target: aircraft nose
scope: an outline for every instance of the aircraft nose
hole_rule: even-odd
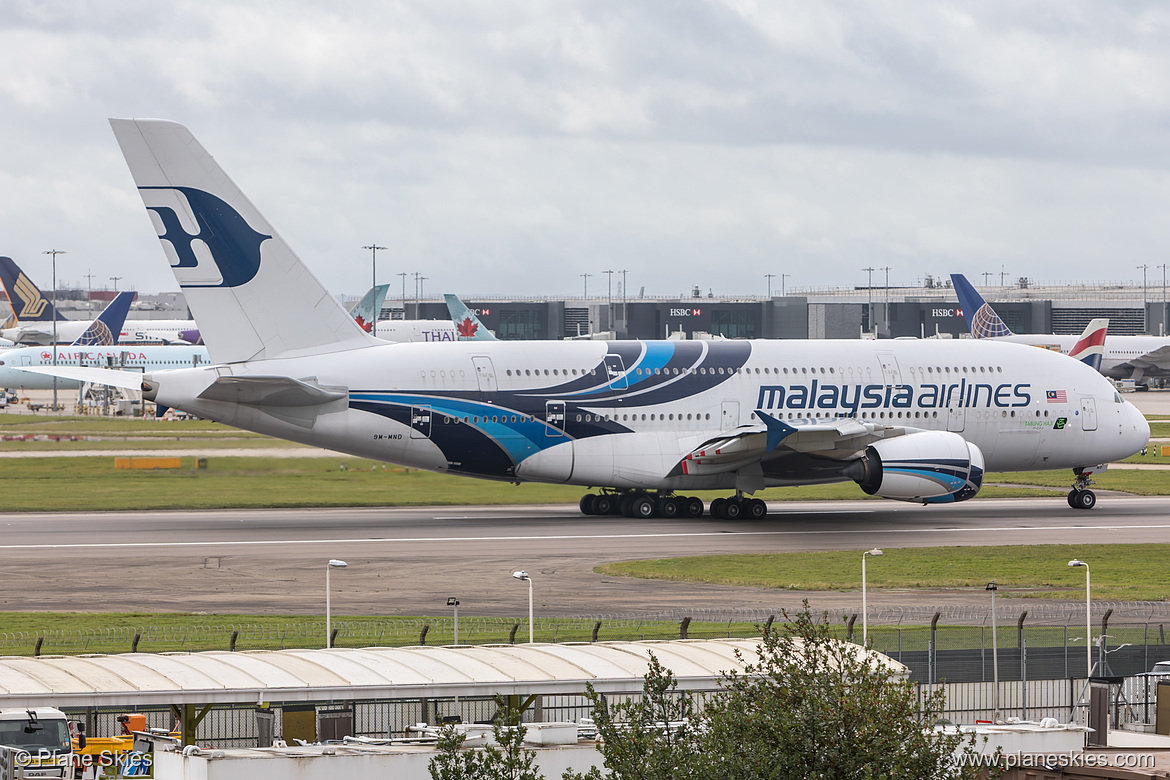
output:
[[[1142,413],[1130,402],[1126,401],[1127,412],[1126,419],[1126,430],[1122,434],[1131,452],[1137,452],[1148,445],[1150,435],[1150,426]]]

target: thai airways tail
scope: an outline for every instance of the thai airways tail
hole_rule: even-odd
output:
[[[357,324],[367,333],[374,333],[386,298],[389,284],[375,286],[370,289],[350,312]]]
[[[119,293],[81,335],[72,344],[76,346],[110,346],[116,343],[132,303],[138,293],[131,291],[124,291]]]
[[[951,279],[959,301],[960,307],[967,322],[972,336],[977,339],[1013,335],[1009,328],[962,274],[952,274]]]
[[[319,354],[380,344],[362,329],[310,271],[184,125],[164,120],[110,119],[110,123],[188,305],[198,325],[213,362],[232,362]]]
[[[463,301],[453,294],[445,294],[444,297],[452,319],[455,324],[460,341],[480,340],[485,341],[494,341],[498,340],[480,321],[476,315],[465,305]]]
[[[1070,351],[1069,356],[1084,362],[1095,370],[1100,371],[1105,345],[1109,320],[1105,318],[1098,318],[1090,321],[1081,336]]]
[[[51,301],[45,297],[36,285],[31,281],[11,258],[0,255],[0,279],[11,303],[12,315],[1,327],[6,328],[16,327],[17,322],[44,321],[66,321],[66,318],[56,311]]]

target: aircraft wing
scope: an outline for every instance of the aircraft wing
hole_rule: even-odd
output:
[[[198,398],[258,406],[291,407],[315,406],[346,398],[349,392],[343,388],[326,388],[309,381],[304,381],[282,376],[225,376],[217,379],[199,394]]]
[[[1126,361],[1127,364],[1145,369],[1153,368],[1166,369],[1170,369],[1170,345],[1166,345]]]
[[[862,422],[852,418],[782,421],[758,409],[755,414],[763,421],[758,425],[744,426],[704,442],[682,458],[670,475],[706,475],[734,471],[754,462],[760,462],[792,453],[814,454],[834,460],[851,460],[861,456],[867,446],[875,440],[906,434],[906,428],[880,426],[872,422]]]
[[[143,376],[143,372],[137,371],[61,365],[56,367],[50,366],[35,366],[22,367],[12,366],[18,370],[75,380],[88,383],[101,384],[135,390],[141,389]]]

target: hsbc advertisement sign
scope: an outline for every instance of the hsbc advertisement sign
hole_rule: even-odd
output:
[[[952,308],[931,308],[931,317],[934,319],[941,319],[959,317],[963,317],[964,316],[961,308],[956,307]]]
[[[693,317],[702,315],[702,309],[698,308],[671,308],[669,311],[669,317]]]

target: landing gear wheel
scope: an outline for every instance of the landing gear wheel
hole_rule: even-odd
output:
[[[685,499],[686,509],[686,516],[693,518],[697,518],[703,515],[704,506],[702,500],[696,497],[692,497]]]
[[[1067,501],[1068,505],[1072,508],[1077,508],[1077,491],[1074,489],[1069,492],[1067,496]]]
[[[633,497],[629,495],[625,495],[620,500],[618,505],[620,509],[618,513],[626,517],[634,517],[632,505],[633,501]]]
[[[1097,499],[1092,490],[1083,490],[1078,493],[1076,500],[1075,508],[1087,510],[1095,507]]]
[[[723,515],[725,519],[732,520],[736,520],[740,518],[744,511],[743,502],[736,500],[728,500],[723,508]]]
[[[579,506],[581,513],[585,515],[594,515],[594,503],[597,497],[593,494],[586,494],[580,499]]]
[[[633,499],[630,504],[631,513],[630,516],[636,518],[647,519],[655,516],[656,510],[655,502],[647,496],[640,496]]]
[[[727,519],[724,514],[724,509],[728,502],[725,498],[715,498],[710,504],[710,516],[716,519]]]
[[[766,503],[760,499],[752,499],[747,502],[746,510],[749,517],[757,520],[766,517],[768,513],[768,509]]]
[[[614,497],[606,494],[602,494],[594,497],[592,504],[592,508],[595,514],[600,515],[609,515],[614,513],[615,502]]]
[[[677,518],[684,510],[682,500],[674,497],[667,497],[659,500],[657,509],[658,515],[664,518]]]

